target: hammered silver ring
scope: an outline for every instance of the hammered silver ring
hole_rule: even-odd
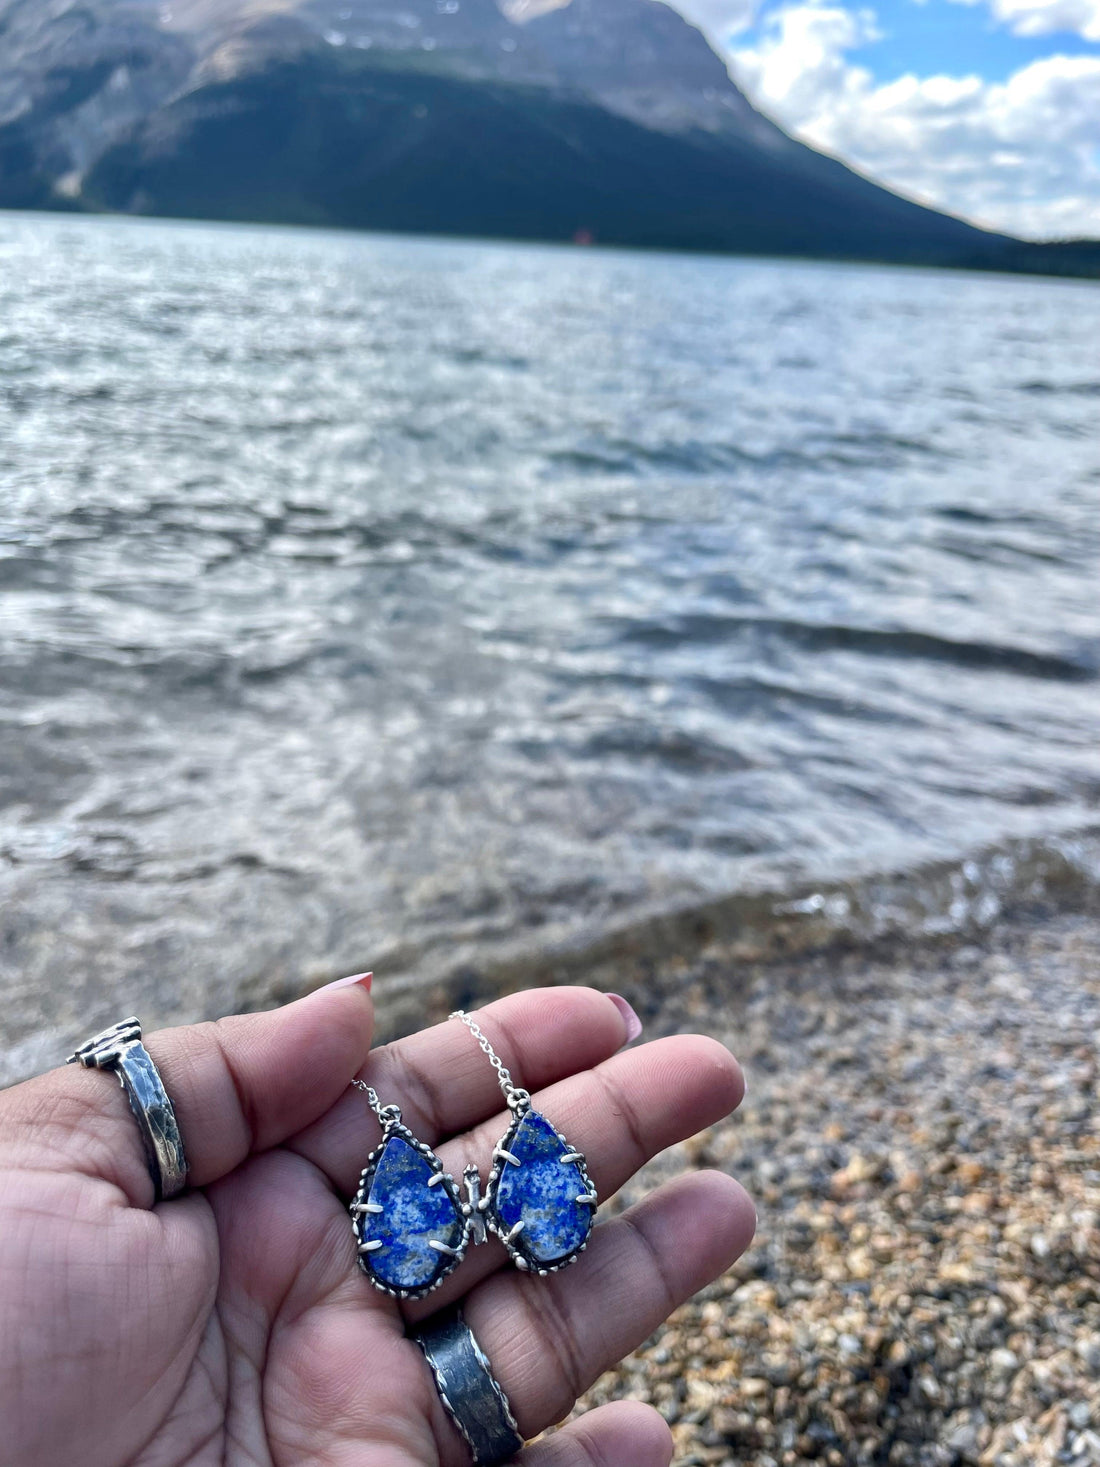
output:
[[[110,1071],[116,1075],[125,1093],[140,1134],[148,1168],[153,1181],[157,1200],[167,1200],[179,1194],[185,1187],[188,1169],[181,1135],[172,1104],[155,1063],[142,1042],[142,1029],[136,1017],[131,1017],[98,1034],[81,1046],[68,1058],[67,1063],[78,1063],[86,1068]]]
[[[425,1355],[443,1405],[470,1448],[476,1467],[497,1467],[509,1461],[522,1449],[524,1442],[505,1392],[493,1375],[489,1362],[457,1307],[430,1322],[413,1334],[413,1338]]]

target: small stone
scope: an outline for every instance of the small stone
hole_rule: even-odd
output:
[[[1017,1370],[1020,1363],[1018,1356],[1011,1350],[1003,1347],[994,1349],[989,1356],[989,1362],[994,1371],[1001,1374],[1008,1374]]]
[[[977,1453],[979,1446],[979,1434],[978,1427],[972,1423],[967,1422],[955,1427],[946,1438],[946,1445],[957,1453],[966,1456],[972,1456]]]

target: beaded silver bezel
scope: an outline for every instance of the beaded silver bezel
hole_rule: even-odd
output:
[[[545,1277],[572,1264],[586,1248],[593,1227],[598,1200],[596,1189],[588,1173],[586,1160],[540,1111],[529,1105],[516,1107],[513,1120],[504,1136],[494,1149],[492,1166],[488,1175],[485,1197],[479,1202],[479,1209],[484,1212],[488,1229],[503,1243],[517,1269],[538,1277]],[[576,1159],[567,1164],[575,1165],[583,1181],[585,1191],[592,1197],[590,1222],[584,1240],[572,1252],[551,1264],[541,1263],[522,1247],[523,1234],[513,1237],[496,1214],[497,1184],[508,1162],[499,1159],[498,1151],[508,1151],[526,1114],[539,1114],[550,1126],[566,1153]]]
[[[443,1170],[443,1165],[430,1146],[420,1141],[402,1122],[390,1121],[385,1127],[381,1141],[370,1154],[360,1177],[359,1186],[351,1206],[352,1225],[358,1251],[364,1242],[363,1229],[369,1213],[364,1211],[378,1164],[388,1141],[394,1137],[402,1138],[428,1160],[434,1174],[442,1177],[441,1185],[451,1199],[462,1222],[462,1232],[453,1257],[440,1252],[440,1258],[445,1261],[440,1271],[431,1283],[417,1289],[394,1288],[378,1278],[370,1264],[371,1252],[357,1251],[357,1263],[374,1288],[387,1296],[401,1300],[414,1300],[423,1298],[435,1291],[464,1259],[470,1238],[472,1209],[468,1203],[463,1201],[459,1189],[452,1176]]]

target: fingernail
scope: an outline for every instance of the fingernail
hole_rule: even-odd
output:
[[[325,990],[356,985],[361,985],[369,991],[371,987],[373,974],[368,972],[340,978],[322,986]]]
[[[618,1010],[625,1024],[627,1033],[625,1043],[629,1044],[639,1037],[642,1032],[642,1022],[630,1004],[622,997],[613,993],[607,995]]]

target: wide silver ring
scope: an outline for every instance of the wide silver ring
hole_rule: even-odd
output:
[[[503,1389],[493,1376],[489,1362],[459,1310],[455,1309],[437,1317],[412,1336],[423,1352],[432,1371],[442,1403],[470,1448],[477,1467],[496,1467],[511,1460],[523,1448],[524,1442]]]
[[[93,1037],[69,1056],[67,1063],[78,1063],[85,1067],[110,1071],[117,1075],[138,1126],[157,1200],[169,1200],[184,1189],[188,1170],[182,1139],[173,1107],[156,1066],[142,1042],[141,1026],[136,1017],[130,1017]]]

